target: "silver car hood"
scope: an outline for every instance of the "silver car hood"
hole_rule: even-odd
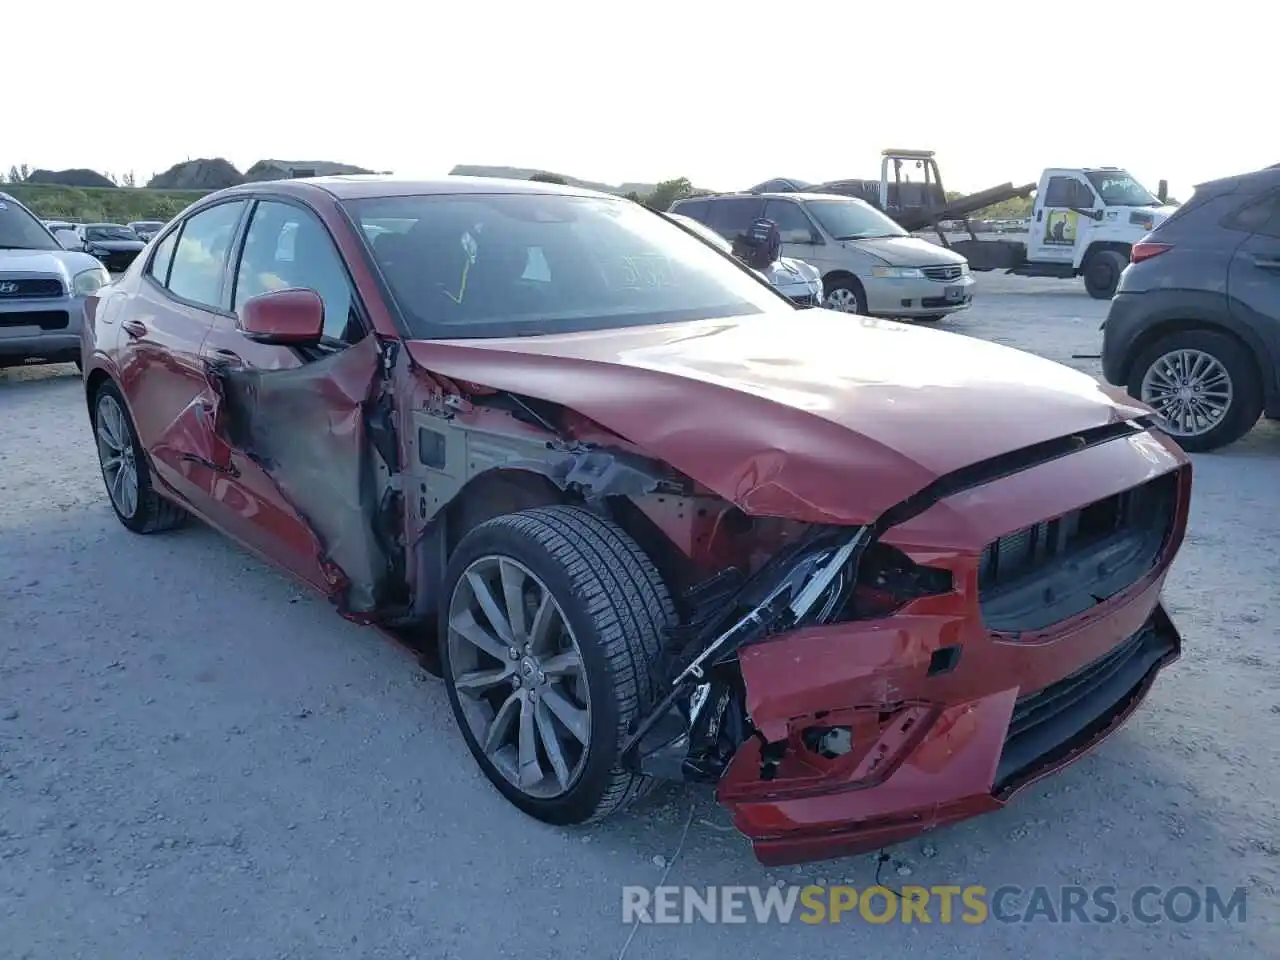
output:
[[[12,250],[0,249],[0,274],[58,276],[65,280],[68,286],[75,275],[84,271],[101,265],[97,259],[87,254],[76,251],[50,250]]]
[[[867,252],[883,261],[886,265],[912,267],[959,264],[966,261],[962,256],[939,245],[917,237],[905,236],[901,237],[886,237],[841,241],[842,246]]]

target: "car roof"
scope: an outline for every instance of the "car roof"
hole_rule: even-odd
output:
[[[371,175],[342,175],[256,182],[229,188],[226,194],[285,192],[304,196],[309,193],[323,192],[340,201],[401,196],[463,194],[552,194],[615,199],[619,197],[586,188],[526,180],[481,177],[451,176],[429,179],[412,179],[375,174]]]
[[[794,200],[806,201],[811,200],[829,200],[833,199],[848,200],[855,202],[863,202],[857,198],[830,194],[810,192],[763,192],[759,193],[745,192],[731,192],[733,193],[713,194],[684,198],[677,203],[685,203],[691,201],[736,198]]]

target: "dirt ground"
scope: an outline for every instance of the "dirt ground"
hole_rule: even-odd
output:
[[[758,865],[710,797],[671,788],[622,818],[585,830],[553,829],[523,818],[481,779],[455,730],[443,690],[405,651],[354,625],[206,528],[142,539],[125,532],[110,512],[95,461],[79,379],[71,366],[0,372],[0,957],[5,958],[449,958],[659,958],[915,956],[935,958],[1280,957],[1280,665],[1279,522],[1280,428],[1267,422],[1230,450],[1198,457],[1190,532],[1167,589],[1168,604],[1185,637],[1185,654],[1130,723],[1095,754],[1023,793],[1004,811],[893,849],[880,878],[890,884],[1115,885],[1121,899],[1144,885],[1246,888],[1244,923],[982,924],[890,924],[625,926],[621,921],[622,886],[874,882],[876,862],[863,857],[770,871]],[[975,308],[942,326],[1021,347],[1096,373],[1096,361],[1071,360],[1071,353],[1097,353],[1104,304],[1088,299],[1078,283],[983,276]]]

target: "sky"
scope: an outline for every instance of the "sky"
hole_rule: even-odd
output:
[[[234,0],[200,4],[135,0],[55,0],[46,4],[10,2],[1,27],[5,81],[0,167],[88,168],[145,179],[184,159],[223,156],[243,170],[258,159],[333,160],[409,176],[443,176],[457,163],[535,167],[609,183],[689,177],[697,186],[732,191],[778,175],[818,180],[878,176],[882,148],[934,149],[947,189],[969,192],[1008,181],[1033,182],[1045,166],[1123,166],[1153,190],[1161,177],[1184,199],[1195,183],[1280,162],[1280,140],[1272,109],[1274,43],[1265,3],[1125,0],[1074,5],[1052,0],[870,3],[865,0],[805,0],[784,4],[703,0],[590,3],[568,0],[463,2]]]

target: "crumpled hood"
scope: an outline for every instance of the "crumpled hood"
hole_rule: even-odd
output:
[[[88,269],[101,266],[97,260],[89,255],[75,251],[47,250],[0,250],[0,274],[59,276],[63,278],[69,286],[74,275]]]
[[[958,264],[964,262],[964,257],[939,245],[917,237],[907,236],[903,237],[883,237],[844,241],[842,245],[869,253],[881,259],[888,265],[914,267]]]
[[[406,349],[421,366],[452,379],[514,392],[564,405],[610,429],[750,513],[817,522],[865,523],[943,475],[969,464],[1084,429],[1149,414],[1148,409],[1086,375],[1026,353],[965,336],[818,309],[773,314],[593,332],[489,340],[409,341]]]

